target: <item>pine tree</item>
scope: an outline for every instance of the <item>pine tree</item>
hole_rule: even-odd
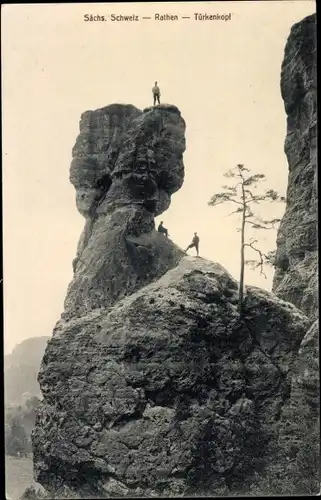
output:
[[[236,182],[232,185],[226,185],[222,186],[224,191],[214,194],[208,204],[211,206],[216,206],[220,204],[230,202],[239,206],[229,215],[238,214],[241,220],[241,226],[237,229],[241,234],[241,240],[240,249],[241,257],[240,272],[239,295],[239,301],[238,308],[240,313],[243,313],[244,293],[244,283],[245,265],[250,265],[253,269],[260,268],[260,272],[264,275],[264,264],[273,265],[275,254],[274,250],[265,255],[256,245],[259,239],[254,239],[246,240],[246,232],[247,226],[251,226],[254,230],[263,230],[274,229],[281,219],[276,218],[269,220],[264,220],[253,212],[253,205],[265,201],[276,202],[285,201],[285,198],[281,196],[273,189],[267,190],[263,193],[257,194],[256,190],[258,183],[266,179],[265,174],[254,174],[242,164],[238,165],[224,174],[225,177]],[[247,246],[257,253],[258,259],[245,260],[245,250]]]

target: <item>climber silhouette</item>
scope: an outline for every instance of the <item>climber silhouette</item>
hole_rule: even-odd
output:
[[[154,103],[153,105],[155,106],[156,102],[157,99],[159,105],[160,103],[160,89],[157,84],[157,82],[155,82],[155,84],[152,90],[153,93]]]
[[[199,255],[199,242],[200,240],[196,232],[194,232],[194,236],[192,240],[192,243],[186,248],[185,252],[187,252],[188,249],[195,247],[197,254],[198,257]]]
[[[158,227],[158,232],[162,233],[166,235],[167,238],[168,236],[168,231],[163,225],[163,221],[161,221]]]

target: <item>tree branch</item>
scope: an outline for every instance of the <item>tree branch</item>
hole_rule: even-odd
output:
[[[248,220],[245,222],[252,225],[254,229],[264,229],[266,230],[275,229],[275,224],[281,220],[277,219],[276,219],[272,221],[260,221],[264,224],[268,224],[267,223],[273,224],[270,227],[264,226],[261,224],[260,223]]]
[[[258,182],[259,181],[265,180],[265,175],[263,174],[256,174],[249,176],[244,182],[244,186],[249,186]]]
[[[223,193],[217,193],[213,195],[211,199],[208,203],[208,205],[212,206],[216,206],[223,203],[230,201],[234,203],[242,206],[242,203],[232,198],[237,195],[237,193],[225,192],[221,192]]]
[[[244,264],[253,266],[253,269],[260,268],[260,273],[267,279],[264,269],[265,264],[275,266],[275,252],[269,252],[266,256],[260,249],[256,247],[258,240],[252,238],[247,244],[245,241],[246,224],[250,224],[254,230],[264,229],[267,230],[275,229],[276,224],[280,223],[280,219],[265,220],[253,213],[252,208],[254,209],[252,203],[258,204],[261,202],[275,202],[286,201],[284,197],[279,195],[277,191],[270,189],[262,193],[257,193],[257,184],[266,179],[265,174],[252,174],[251,171],[242,164],[238,164],[223,175],[228,178],[233,179],[234,185],[226,185],[222,186],[223,192],[214,194],[208,203],[209,206],[214,206],[231,201],[239,207],[227,215],[238,214],[242,214],[242,227],[236,228],[236,231],[241,233],[241,266],[239,303],[241,312],[244,293]],[[244,251],[245,247],[249,247],[258,254],[258,258],[254,260],[245,260]]]
[[[287,199],[283,196],[280,196],[276,190],[270,189],[265,192],[265,199],[267,200],[274,201],[285,202],[286,200]]]
[[[228,214],[228,216],[229,216],[236,213],[241,213],[243,212],[243,208],[240,207]]]
[[[264,272],[264,262],[263,257],[266,257],[259,249],[253,246],[259,240],[253,240],[253,241],[249,243],[246,243],[243,245],[251,248],[259,254],[260,259],[258,263],[254,266],[254,269],[258,267],[260,267],[260,273],[266,278],[267,278],[266,274]]]
[[[232,199],[228,200],[231,201],[239,205],[243,206],[243,204],[242,203]]]

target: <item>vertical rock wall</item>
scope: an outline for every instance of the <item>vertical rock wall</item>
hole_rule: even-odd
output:
[[[286,45],[281,75],[281,90],[287,116],[287,133],[285,141],[285,152],[288,159],[289,171],[286,210],[279,229],[277,240],[276,271],[274,276],[273,291],[281,298],[293,303],[309,317],[310,327],[301,343],[293,372],[290,397],[283,409],[278,427],[278,452],[269,468],[267,488],[279,494],[316,494],[320,488],[319,470],[320,466],[320,426],[320,395],[318,301],[318,271],[317,162],[317,87],[316,64],[316,15],[311,15],[293,26]]]
[[[274,278],[273,291],[281,298],[291,302],[312,318],[316,315],[318,306],[317,279],[318,268],[317,215],[317,98],[316,63],[316,18],[313,14],[293,26],[285,48],[285,52],[281,74],[281,90],[287,117],[287,133],[285,141],[285,151],[288,160],[289,170],[286,210],[279,229],[277,240],[276,270]]]

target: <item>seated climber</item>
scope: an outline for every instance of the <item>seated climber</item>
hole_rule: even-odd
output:
[[[164,229],[163,222],[164,221],[161,221],[158,227],[158,232],[162,233],[166,235],[167,238],[168,236],[168,231],[165,227]]]
[[[157,84],[157,82],[155,82],[155,84],[152,90],[153,94],[154,102],[154,107],[157,99],[158,104],[160,104],[160,89]]]
[[[188,249],[195,247],[197,254],[198,257],[199,255],[199,242],[200,240],[196,232],[195,232],[193,237],[192,242],[187,248],[185,251],[186,253]]]

